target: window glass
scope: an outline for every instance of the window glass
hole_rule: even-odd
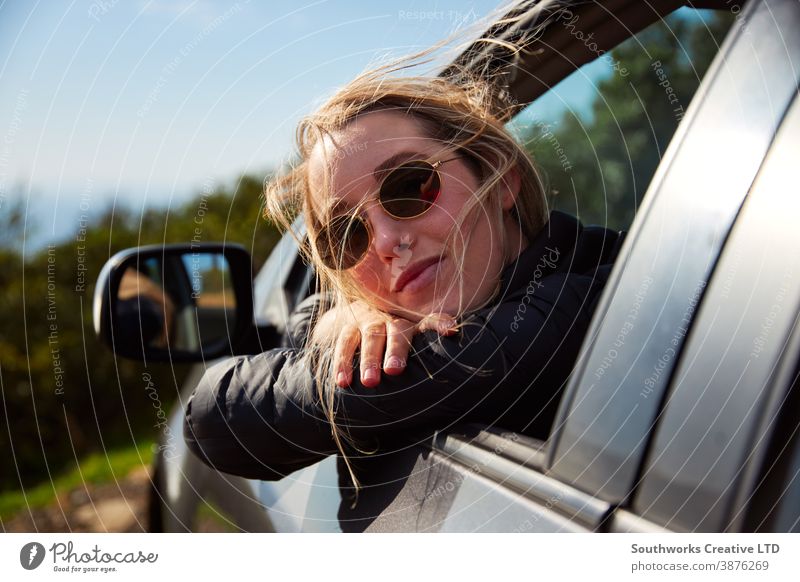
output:
[[[627,230],[669,142],[735,17],[729,12],[682,8],[617,46],[613,51],[580,68],[518,114],[507,126],[531,153],[542,171],[551,207],[577,215],[586,224],[600,224]]]

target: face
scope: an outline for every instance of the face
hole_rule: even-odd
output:
[[[480,305],[490,298],[509,259],[509,247],[519,249],[519,227],[509,213],[516,194],[511,187],[502,197],[503,216],[499,216],[490,204],[479,204],[465,219],[460,220],[461,213],[478,189],[478,179],[469,163],[458,152],[427,136],[423,125],[413,118],[396,112],[379,111],[366,114],[349,123],[343,130],[317,143],[309,159],[309,182],[315,214],[320,217],[357,213],[368,223],[372,234],[370,246],[361,261],[341,274],[353,281],[379,309],[414,320],[431,313],[441,312],[455,315]],[[414,218],[398,219],[388,215],[378,201],[378,192],[385,173],[375,172],[380,167],[391,169],[411,160],[444,161],[438,168],[442,188],[434,204],[423,214]]]

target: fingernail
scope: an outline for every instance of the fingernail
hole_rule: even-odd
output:
[[[364,371],[363,382],[366,383],[376,383],[379,379],[379,373],[377,369],[371,367]]]
[[[343,386],[342,387],[346,385],[346,378],[347,378],[346,374],[342,371],[339,371],[336,377],[336,382],[339,386]]]
[[[386,363],[385,368],[395,369],[404,368],[404,363],[399,357],[393,356],[388,359]]]

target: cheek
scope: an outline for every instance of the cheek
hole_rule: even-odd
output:
[[[502,234],[485,213],[481,212],[477,219],[468,219],[468,223],[463,226],[456,243],[459,251],[463,257],[465,294],[469,296],[476,294],[475,299],[481,301],[487,290],[494,288],[504,267],[503,239]]]
[[[359,264],[348,271],[348,275],[355,286],[371,295],[382,295],[385,291],[378,271],[373,263],[374,259],[372,252],[369,253]]]
[[[473,269],[487,266],[484,257],[488,256],[495,241],[491,235],[491,229],[488,223],[486,213],[482,207],[478,206],[467,216],[462,220],[461,224],[451,224],[453,253],[457,256],[462,257]]]

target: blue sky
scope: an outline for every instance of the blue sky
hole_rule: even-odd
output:
[[[499,0],[412,0],[377,2],[318,0],[303,3],[283,2],[184,0],[77,0],[62,2],[8,0],[0,4],[0,212],[15,198],[25,197],[31,229],[25,246],[30,249],[74,233],[80,213],[97,213],[117,198],[135,207],[176,203],[212,184],[230,183],[242,172],[261,174],[291,157],[295,123],[349,79],[379,59],[424,48],[464,27],[483,28],[480,20],[499,8]]]
[[[380,60],[426,48],[457,30],[470,29],[465,39],[485,29],[487,18],[497,17],[509,0],[414,0],[382,1],[308,0],[304,2],[241,0],[94,0],[48,1],[0,0],[0,214],[17,198],[28,204],[27,251],[74,234],[81,214],[98,213],[116,200],[135,208],[178,203],[218,184],[230,184],[242,173],[261,175],[287,161],[292,155],[296,122],[352,77]],[[554,121],[568,106],[585,118],[596,95],[593,83],[611,73],[603,63],[595,61],[567,79],[520,116],[522,125],[533,118]]]

